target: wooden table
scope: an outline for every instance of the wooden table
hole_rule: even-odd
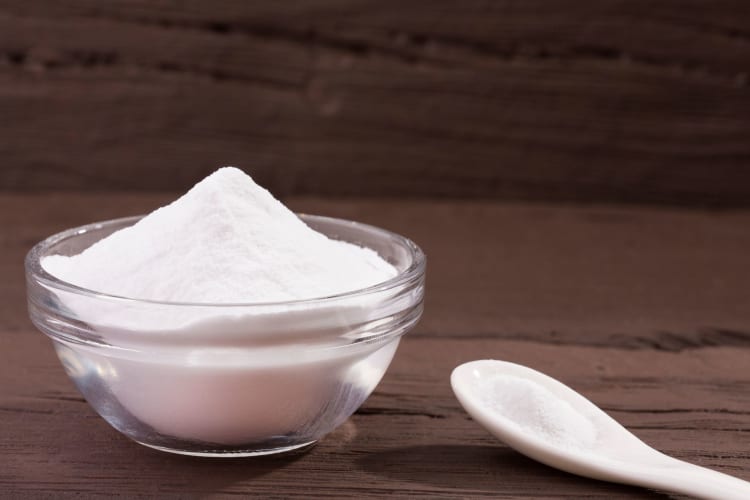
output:
[[[497,497],[660,498],[661,494],[567,475],[524,458],[492,438],[467,416],[450,392],[449,375],[453,367],[468,360],[491,357],[523,363],[549,373],[582,392],[649,443],[667,453],[750,480],[750,212],[707,212],[644,208],[469,202],[291,199],[286,201],[295,209],[350,218],[381,225],[412,237],[429,254],[427,306],[420,325],[406,336],[389,371],[373,395],[349,421],[306,453],[255,459],[200,459],[164,454],[134,444],[109,427],[82,399],[60,367],[48,340],[29,323],[24,300],[23,256],[33,243],[54,232],[87,222],[147,211],[174,197],[170,194],[49,194],[45,195],[0,195],[0,426],[0,497],[159,496],[359,497],[378,496],[441,498]]]

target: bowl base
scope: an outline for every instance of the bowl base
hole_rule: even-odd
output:
[[[203,451],[191,450],[185,450],[149,444],[139,441],[135,441],[139,444],[159,451],[176,454],[200,457],[225,458],[234,458],[251,457],[284,453],[297,450],[302,451],[307,448],[312,446],[318,442],[314,440],[308,442],[287,446],[273,448],[238,450],[234,449],[230,450],[212,449],[208,449]]]

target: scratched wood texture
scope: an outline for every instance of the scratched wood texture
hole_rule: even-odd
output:
[[[368,200],[328,200],[296,197],[284,200],[298,210],[368,221],[407,234],[424,248],[428,256],[428,289],[424,319],[405,339],[380,387],[350,421],[306,453],[275,458],[239,460],[193,459],[162,454],[131,443],[97,417],[66,378],[47,339],[32,326],[26,316],[22,260],[30,245],[51,233],[86,222],[148,211],[173,198],[171,194],[60,194],[0,195],[0,470],[0,498],[148,497],[217,498],[244,496],[263,498],[360,497],[428,498],[665,498],[664,494],[573,477],[527,460],[491,438],[463,412],[451,394],[448,378],[453,367],[468,360],[493,357],[527,364],[561,379],[595,401],[649,443],[670,454],[750,480],[750,265],[750,211],[713,212],[649,208],[479,202]]]
[[[742,0],[702,0],[450,1],[321,0],[284,2],[128,0],[0,1],[0,190],[118,189],[161,190],[183,189],[224,163],[243,166],[277,194],[483,197],[507,199],[638,202],[731,207],[750,205],[750,3]]]

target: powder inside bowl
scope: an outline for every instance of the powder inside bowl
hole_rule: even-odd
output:
[[[330,238],[314,230],[237,168],[222,168],[203,180],[175,202],[106,237],[74,256],[54,255],[43,258],[41,264],[48,273],[86,289],[117,296],[192,305],[115,300],[64,289],[53,289],[44,303],[75,329],[85,330],[83,342],[67,342],[68,337],[54,339],[58,354],[80,390],[113,426],[137,441],[180,452],[197,447],[209,454],[235,453],[238,447],[250,454],[313,441],[342,423],[374,389],[397,348],[407,307],[416,307],[422,292],[402,293],[404,285],[333,300],[291,305],[277,302],[328,297],[383,283],[398,272],[373,250]],[[340,221],[321,226],[354,242],[367,228]]]
[[[384,281],[396,275],[396,269],[371,250],[346,242],[333,240],[312,229],[241,170],[226,166],[208,176],[175,202],[156,210],[132,226],[115,232],[75,256],[52,255],[42,259],[43,269],[60,279],[90,290],[124,297],[172,302],[223,303],[273,302],[324,297],[364,288]]]

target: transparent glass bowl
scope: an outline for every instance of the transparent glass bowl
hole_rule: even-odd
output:
[[[278,303],[250,304],[201,304],[160,302],[119,297],[90,291],[59,280],[42,269],[41,259],[52,254],[74,255],[117,230],[134,224],[140,217],[118,219],[67,230],[38,243],[26,257],[27,297],[31,321],[50,338],[67,373],[91,406],[112,426],[140,444],[170,452],[206,456],[247,456],[283,452],[311,444],[343,423],[367,398],[383,376],[395,352],[401,336],[415,325],[422,313],[424,287],[425,255],[412,241],[382,229],[350,221],[310,215],[300,216],[309,226],[331,237],[371,248],[397,268],[398,276],[372,287],[325,298]]]

